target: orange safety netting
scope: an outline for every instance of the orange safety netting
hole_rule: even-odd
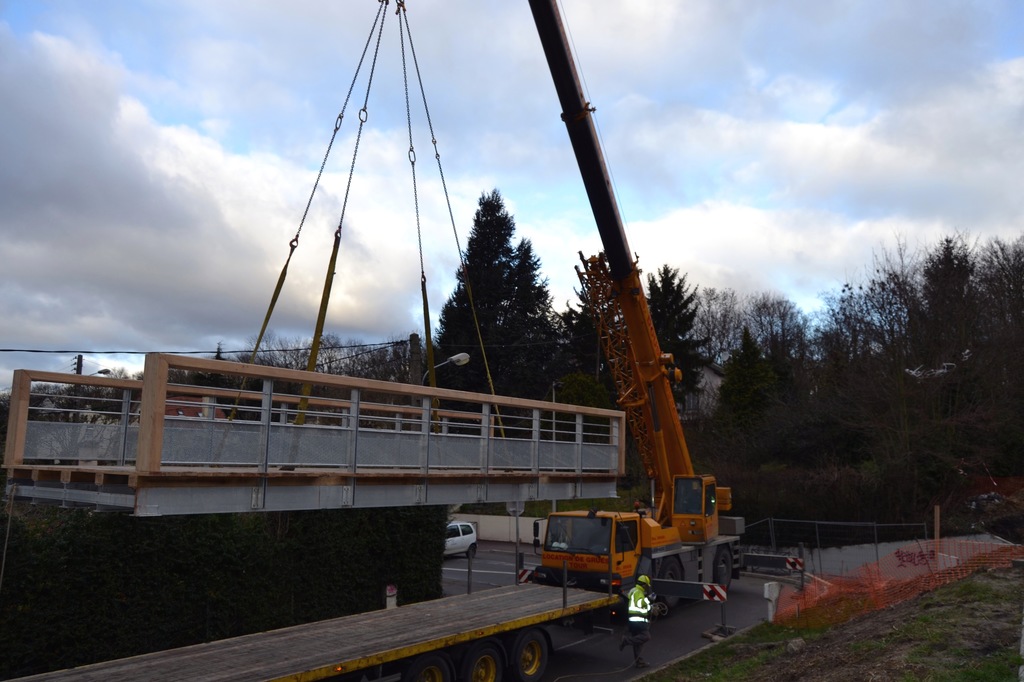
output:
[[[963,578],[982,568],[1009,567],[1014,559],[1024,558],[1024,546],[958,539],[923,540],[906,545],[874,563],[864,565],[850,576],[827,579],[808,575],[803,590],[785,587],[779,596],[773,622],[786,626],[806,628],[831,626],[868,612],[878,610]]]

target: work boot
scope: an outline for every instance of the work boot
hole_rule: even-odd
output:
[[[645,668],[649,666],[649,664],[642,658],[637,658],[635,665],[636,668]]]

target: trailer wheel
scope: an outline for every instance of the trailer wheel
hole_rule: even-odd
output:
[[[732,553],[730,545],[720,545],[716,551],[715,559],[713,567],[713,581],[717,584],[727,589],[730,585],[732,577]]]
[[[476,644],[470,648],[462,659],[461,672],[459,676],[459,681],[472,682],[502,682],[504,667],[504,658],[500,647],[496,642],[486,640]]]
[[[436,653],[428,653],[416,658],[413,662],[405,671],[402,676],[402,682],[453,682],[453,677],[451,667],[446,657]]]
[[[514,682],[536,682],[544,675],[548,661],[548,644],[545,634],[539,629],[533,628],[522,631],[516,635],[510,650],[509,671]]]

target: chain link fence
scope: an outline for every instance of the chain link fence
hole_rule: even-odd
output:
[[[768,518],[746,525],[741,550],[746,553],[784,554],[803,558],[806,572],[821,576],[845,576],[867,563],[876,562],[896,549],[918,542],[928,541],[928,523],[904,524],[882,524],[870,522],[841,522],[797,520]]]

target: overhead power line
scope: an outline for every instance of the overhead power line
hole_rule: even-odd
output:
[[[200,355],[205,354],[216,355],[219,349],[211,350],[174,351],[104,350],[61,349],[32,349],[0,348],[0,353],[70,354],[97,355],[145,355],[151,353],[161,353],[181,355]],[[364,344],[358,344],[327,346],[321,348],[333,350],[381,348],[408,344],[408,340],[397,340],[393,341]],[[294,348],[273,349],[265,352],[288,352],[310,350],[309,346]],[[235,350],[220,350],[221,355],[244,353],[251,352],[251,349]]]

